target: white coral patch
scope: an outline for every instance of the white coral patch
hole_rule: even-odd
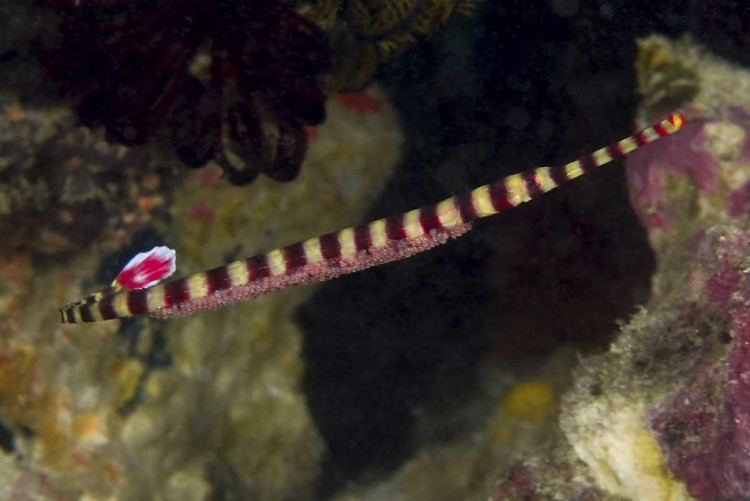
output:
[[[687,501],[693,499],[688,493],[684,483],[672,477],[657,443],[644,423],[645,405],[635,397],[631,400],[623,397],[604,397],[596,400],[572,404],[562,422],[563,430],[579,458],[588,465],[596,483],[602,488],[616,495],[635,500],[646,501]]]

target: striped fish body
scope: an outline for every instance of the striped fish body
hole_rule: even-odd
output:
[[[191,314],[232,304],[287,287],[322,281],[414,255],[446,242],[467,232],[473,221],[505,211],[539,196],[656,140],[678,131],[684,125],[684,118],[679,112],[642,131],[565,165],[533,168],[504,178],[441,202],[404,213],[300,242],[190,276],[145,289],[117,291],[74,303],[60,310],[62,321],[66,323],[92,322],[145,314],[160,318]]]

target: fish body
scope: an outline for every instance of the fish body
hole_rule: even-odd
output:
[[[508,176],[460,195],[411,211],[313,238],[169,282],[138,288],[126,288],[133,278],[140,285],[158,282],[149,278],[149,273],[123,269],[124,277],[106,294],[97,297],[95,301],[79,301],[60,310],[63,323],[91,322],[147,314],[157,318],[185,315],[229,305],[280,289],[322,281],[414,255],[458,237],[470,230],[472,222],[510,209],[540,196],[637,149],[680,130],[686,120],[676,111],[663,120],[631,136],[564,165],[534,168]]]

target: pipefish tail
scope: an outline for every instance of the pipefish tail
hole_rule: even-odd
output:
[[[540,196],[637,149],[680,130],[685,122],[684,116],[676,111],[663,120],[625,139],[618,141],[565,165],[534,168],[508,176],[460,195],[414,210],[306,240],[192,275],[145,288],[129,289],[123,288],[70,304],[60,310],[63,323],[93,322],[146,314],[159,318],[186,315],[230,305],[274,291],[294,286],[323,281],[414,255],[461,236],[469,230],[472,222],[510,209]]]
[[[93,304],[110,295],[124,290],[141,289],[152,287],[172,275],[176,268],[176,251],[164,246],[157,246],[147,252],[136,254],[123,268],[111,284],[93,293],[65,306],[61,311],[83,304]]]

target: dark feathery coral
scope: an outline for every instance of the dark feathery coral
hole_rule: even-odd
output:
[[[194,168],[216,159],[231,182],[241,185],[251,183],[260,171],[279,182],[293,179],[298,173],[306,147],[305,125],[319,125],[325,118],[325,95],[320,81],[330,66],[328,38],[318,26],[300,15],[284,2],[263,0],[223,1],[91,0],[84,2],[41,0],[58,13],[58,23],[37,40],[38,53],[64,95],[72,98],[83,125],[105,127],[108,141],[133,146],[155,136],[167,139],[183,162]]]
[[[469,16],[475,9],[480,0],[339,0],[339,19],[334,28],[329,31],[331,40],[333,64],[334,68],[327,80],[327,87],[343,92],[360,91],[373,77],[381,66],[388,62],[394,55],[405,51],[419,40],[437,31],[451,18],[457,15]]]
[[[305,128],[324,122],[326,93],[360,91],[393,55],[406,49],[419,38],[434,32],[455,14],[469,14],[479,0],[35,0],[53,12],[56,22],[37,37],[36,52],[62,94],[72,100],[82,125],[104,127],[108,142],[133,146],[155,137],[169,143],[183,162],[196,169],[215,159],[232,183],[246,186],[262,173],[280,182],[296,178],[307,148]]]

